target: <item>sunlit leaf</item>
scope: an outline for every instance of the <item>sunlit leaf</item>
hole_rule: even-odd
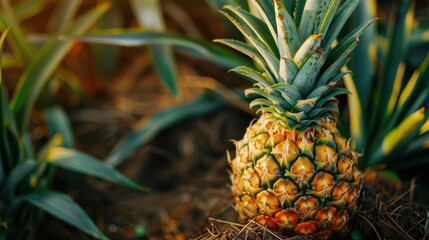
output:
[[[138,190],[142,191],[146,191],[148,190],[136,183],[122,174],[111,166],[93,157],[79,151],[71,149],[60,147],[55,147],[48,150],[47,158],[48,162],[53,165],[69,170],[85,174],[91,176],[100,178],[106,180],[128,187]]]

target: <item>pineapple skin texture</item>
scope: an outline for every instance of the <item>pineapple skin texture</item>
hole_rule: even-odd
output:
[[[290,130],[285,122],[276,118],[270,113],[263,113],[260,118],[249,126],[242,140],[235,141],[236,150],[235,159],[229,159],[231,184],[231,189],[240,219],[244,221],[256,221],[275,231],[282,232],[287,235],[302,235],[309,236],[319,239],[327,239],[340,237],[347,232],[349,219],[354,215],[361,188],[362,175],[357,166],[358,154],[349,147],[348,140],[341,136],[332,118],[322,118],[319,130],[311,129],[301,132]]]

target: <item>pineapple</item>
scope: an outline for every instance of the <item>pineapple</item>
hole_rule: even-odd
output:
[[[255,81],[254,87],[245,90],[246,95],[256,96],[249,106],[257,108],[260,117],[248,127],[243,139],[235,141],[236,150],[234,159],[229,158],[231,185],[231,189],[240,218],[245,221],[256,221],[271,229],[292,235],[304,235],[319,238],[329,238],[341,236],[347,231],[348,222],[354,213],[362,182],[362,173],[357,169],[358,154],[350,147],[350,141],[342,136],[337,127],[338,107],[337,95],[349,93],[344,89],[335,85],[347,73],[341,72],[341,68],[348,62],[350,52],[359,44],[358,37],[371,22],[366,23],[349,33],[337,42],[336,38],[346,21],[358,4],[360,0],[250,0],[252,13],[238,6],[225,6],[222,12],[246,37],[246,42],[228,39],[215,40],[250,56],[258,66],[254,68],[242,66],[232,70]]]

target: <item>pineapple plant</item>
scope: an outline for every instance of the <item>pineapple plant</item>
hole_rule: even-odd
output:
[[[249,56],[256,64],[257,68],[237,67],[232,70],[255,81],[254,86],[245,90],[246,95],[257,96],[250,102],[250,107],[256,107],[260,117],[250,124],[241,140],[234,141],[236,149],[234,158],[229,157],[231,189],[239,216],[243,221],[256,221],[271,229],[291,235],[304,235],[319,238],[329,238],[341,236],[346,232],[348,223],[355,211],[362,184],[362,174],[357,165],[359,154],[351,148],[350,140],[343,137],[337,127],[338,111],[338,96],[349,92],[345,89],[337,86],[337,82],[347,73],[340,69],[348,62],[350,53],[359,43],[359,37],[372,20],[365,23],[344,36],[340,41],[336,40],[345,23],[359,3],[359,0],[300,0],[292,1],[270,0],[251,0],[251,13],[238,6],[227,5],[221,13],[227,17],[246,38],[246,42],[228,39],[216,40]]]

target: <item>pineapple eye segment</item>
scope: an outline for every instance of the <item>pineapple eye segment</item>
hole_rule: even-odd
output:
[[[299,234],[305,235],[309,235],[314,233],[317,229],[317,227],[314,223],[310,222],[301,222],[303,223],[299,223],[295,228],[294,231]]]
[[[271,229],[278,229],[278,225],[271,217],[263,215],[260,215],[256,217],[255,221],[264,226]]]
[[[275,195],[265,190],[264,190],[257,194],[256,199],[260,212],[268,215],[271,216],[280,209],[280,204],[278,200],[275,196]]]
[[[292,165],[289,172],[286,172],[285,176],[290,177],[293,181],[297,183],[301,190],[308,187],[310,185],[309,182],[315,172],[316,172],[315,167],[311,160],[308,157],[304,156],[300,156]]]
[[[347,221],[348,223],[349,215],[347,210],[344,210],[335,217],[334,218],[331,223],[332,228],[337,229],[342,228],[346,225]]]
[[[320,205],[318,199],[310,195],[305,195],[301,197],[295,202],[294,206],[297,210],[300,215],[300,219],[304,221],[313,218],[314,215],[318,209]]]
[[[316,213],[315,220],[315,221],[317,225],[330,224],[334,218],[337,214],[337,211],[335,207],[331,206],[327,207],[326,207],[319,209],[320,210]]]
[[[315,152],[316,156],[315,157],[315,163],[318,168],[319,169],[323,169],[332,172],[336,172],[337,170],[336,164],[337,164],[338,155],[336,149],[333,148],[325,144],[317,144],[315,148]]]
[[[297,224],[299,220],[299,216],[295,209],[283,209],[275,213],[274,218],[275,222],[282,228],[291,229]]]
[[[326,199],[330,196],[332,189],[335,183],[335,178],[332,174],[325,172],[321,171],[316,174],[311,183],[311,188],[308,192],[318,197],[322,200],[322,203],[324,203]]]
[[[237,201],[240,205],[240,207],[244,209],[247,215],[252,218],[256,216],[259,210],[259,208],[255,200],[251,197],[247,195],[243,195],[245,196],[241,197],[241,201]]]
[[[261,180],[258,173],[252,168],[249,168],[245,170],[242,177],[243,179],[244,190],[249,193],[251,194],[255,194],[260,191]]]
[[[287,207],[288,208],[293,207],[293,203],[300,195],[299,189],[297,185],[292,181],[288,178],[280,178],[274,183],[273,188],[273,193],[279,200],[283,208]]]
[[[261,158],[256,161],[255,169],[259,175],[263,185],[265,185],[269,186],[271,182],[281,176],[281,170],[277,162],[271,155],[267,154]]]

